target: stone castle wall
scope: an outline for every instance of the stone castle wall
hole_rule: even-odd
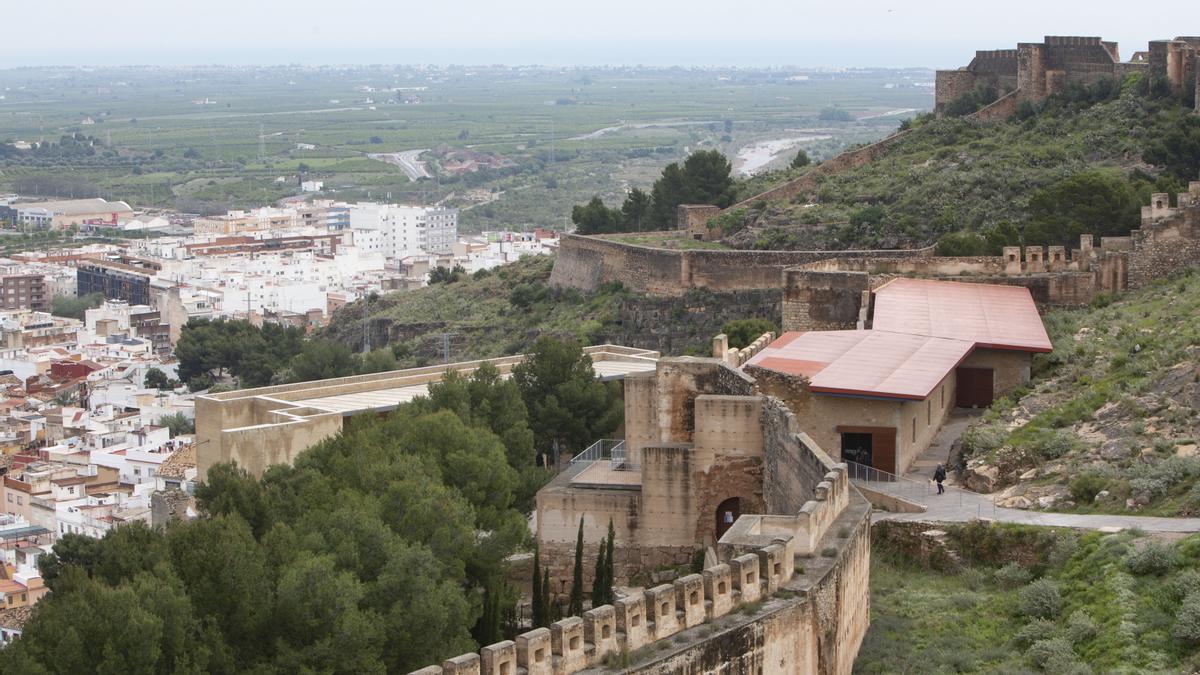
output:
[[[933,247],[912,250],[816,251],[690,250],[672,250],[628,244],[616,237],[610,238],[575,235],[563,235],[550,281],[551,285],[591,291],[606,283],[619,282],[630,290],[655,296],[679,297],[692,288],[717,292],[731,292],[762,289],[779,289],[783,287],[782,271],[786,268],[835,257],[844,258],[868,257],[877,258],[918,258],[932,255]]]
[[[855,328],[860,318],[864,295],[869,289],[869,275],[864,271],[789,269],[784,272],[784,294],[782,306],[782,323],[785,331],[834,330]]]
[[[819,542],[820,555],[800,556],[790,535],[775,536],[768,544],[731,550],[725,562],[619,598],[614,602],[515,637],[413,672],[425,675],[511,673],[555,675],[616,669],[629,673],[755,675],[766,672],[848,675],[869,624],[870,507],[847,483],[845,507],[828,523]]]
[[[808,195],[816,192],[822,179],[826,176],[839,174],[865,165],[883,156],[893,146],[911,132],[905,129],[874,143],[846,151],[817,165],[802,176],[735,204],[724,211],[728,212],[740,208],[747,208],[760,201],[775,201],[795,198],[799,195]]]
[[[1128,287],[1140,288],[1175,271],[1200,266],[1200,181],[1194,181],[1189,186],[1189,191],[1177,196],[1178,207],[1170,207],[1166,194],[1153,194],[1151,204],[1143,209],[1143,224],[1141,228],[1132,232],[1130,238],[1131,250],[1128,255]]]

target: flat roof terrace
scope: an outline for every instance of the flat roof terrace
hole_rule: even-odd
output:
[[[508,377],[515,366],[525,360],[525,354],[347,377],[200,395],[196,397],[197,463],[202,478],[213,463],[233,460],[257,476],[271,464],[290,463],[299,452],[337,433],[341,428],[343,418],[364,413],[384,413],[427,393],[430,384],[440,382],[449,370],[467,375],[486,363],[495,366],[503,377]],[[583,348],[592,360],[597,379],[605,381],[621,380],[630,375],[654,371],[660,354],[654,351],[613,345],[599,345]]]

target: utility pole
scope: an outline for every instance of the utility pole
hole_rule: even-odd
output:
[[[450,337],[455,337],[459,334],[446,333],[441,334],[442,340],[443,363],[449,363],[450,349]]]
[[[364,288],[363,305],[363,319],[364,341],[364,347],[363,354],[365,355],[371,352],[369,329],[369,303],[370,297],[368,292]]]

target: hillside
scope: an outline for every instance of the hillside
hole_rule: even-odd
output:
[[[1094,673],[1191,673],[1200,667],[1200,539],[1194,535],[1169,543],[1135,531],[1084,534],[1066,529],[983,524],[947,525],[931,531],[927,523],[904,524],[884,521],[874,527],[871,565],[871,626],[854,666],[854,673],[1047,673],[1083,675]]]
[[[1078,92],[1050,99],[1041,109],[1025,108],[1009,121],[982,123],[963,118],[933,119],[926,115],[911,122],[912,130],[876,162],[821,179],[816,201],[758,203],[745,214],[747,227],[725,241],[738,247],[815,249],[913,247],[932,243],[945,233],[963,230],[982,232],[1006,223],[1020,231],[1040,215],[1030,208],[1040,192],[1081,171],[1097,172],[1126,186],[1141,204],[1151,191],[1174,192],[1200,171],[1200,119],[1190,116],[1174,102],[1145,96],[1135,81],[1119,92]],[[795,170],[761,177],[740,185],[738,198],[743,199],[804,173]],[[1128,209],[1098,226],[1124,230],[1137,225],[1137,209]]]
[[[449,334],[450,361],[501,356],[526,352],[541,334],[575,338],[587,345],[607,342],[656,350],[672,355],[709,353],[712,338],[728,321],[762,317],[775,324],[779,320],[781,293],[777,290],[717,294],[694,291],[681,298],[654,298],[633,293],[618,284],[606,285],[591,293],[548,287],[554,256],[525,257],[504,267],[406,292],[390,293],[371,299],[368,311],[372,346],[376,349],[385,344],[392,348],[401,367],[435,364],[443,361],[444,334]],[[361,300],[337,311],[322,335],[361,351],[363,344],[364,309]]]
[[[1036,359],[1034,385],[997,402],[964,436],[962,448],[966,484],[975,490],[998,491],[1001,505],[1087,512],[1137,512],[1155,515],[1200,515],[1200,378],[1200,273],[1193,271],[1174,280],[1163,282],[1106,305],[1084,310],[1051,312],[1044,317],[1056,351]]]

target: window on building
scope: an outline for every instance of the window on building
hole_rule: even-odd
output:
[[[912,419],[912,443],[916,444],[917,428],[917,419],[915,415]]]
[[[932,405],[932,401],[927,399],[927,425],[931,425]]]

